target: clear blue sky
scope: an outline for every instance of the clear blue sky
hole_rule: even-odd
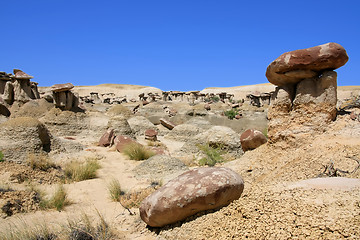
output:
[[[12,72],[12,68],[18,68],[33,76],[40,86],[50,86],[54,84],[70,82],[76,85],[95,85],[104,83],[134,84],[158,87],[164,90],[200,90],[206,87],[227,87],[263,83],[267,82],[265,71],[269,63],[285,52],[332,42],[340,43],[348,52],[349,62],[338,70],[338,85],[359,85],[360,51],[360,1],[328,1],[318,0],[290,1],[192,0],[127,0],[109,1],[51,0],[33,1],[2,0],[1,5],[0,22],[1,38],[0,71]]]

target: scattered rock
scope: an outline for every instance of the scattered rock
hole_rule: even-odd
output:
[[[99,146],[105,147],[110,146],[113,144],[115,136],[114,133],[114,129],[108,129],[102,136],[99,141]]]
[[[147,129],[145,132],[145,139],[148,140],[153,141],[157,141],[157,138],[158,132],[152,129]]]
[[[162,125],[170,130],[172,130],[176,125],[173,123],[163,118],[162,119],[161,117],[160,122]]]
[[[132,143],[138,143],[135,140],[130,137],[126,136],[118,135],[120,136],[116,136],[114,140],[114,144],[117,150],[117,151],[121,152],[123,151],[125,146]]]
[[[134,134],[138,136],[144,136],[145,131],[148,129],[158,130],[156,126],[152,123],[145,117],[141,116],[136,116],[129,119],[128,118],[128,122]]]
[[[140,209],[140,216],[144,222],[153,227],[161,227],[182,220],[199,212],[224,206],[240,197],[244,187],[244,183],[242,178],[237,173],[230,169],[226,168],[197,168],[184,173],[169,182],[146,198],[141,204]]]
[[[253,129],[248,129],[243,133],[241,134],[240,139],[242,148],[244,152],[246,151],[255,149],[263,144],[267,143],[267,139],[263,133],[257,130]]]

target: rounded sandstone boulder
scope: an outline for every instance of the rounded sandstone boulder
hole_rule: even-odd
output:
[[[242,148],[244,152],[248,150],[256,149],[258,147],[267,142],[267,139],[263,133],[257,130],[253,129],[248,129],[243,133],[241,134],[240,139]]]
[[[161,227],[182,220],[199,212],[224,206],[237,199],[241,196],[244,188],[244,182],[240,175],[228,168],[219,168],[214,167],[210,168],[198,168],[185,172],[169,182],[142,201],[140,208],[140,216],[144,222],[153,227]]]
[[[324,70],[334,70],[344,65],[348,60],[348,56],[345,49],[341,45],[331,42],[329,43],[309,48],[292,51],[284,53],[276,59],[267,67],[266,76],[269,82],[275,85],[280,86],[297,83],[303,79],[319,76]]]

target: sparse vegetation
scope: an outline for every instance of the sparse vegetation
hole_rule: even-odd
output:
[[[27,223],[23,222],[20,226],[13,226],[3,229],[0,230],[0,239],[5,240],[52,240],[59,239],[56,233],[50,230],[48,226],[44,223],[37,224],[33,226],[29,226]]]
[[[56,190],[52,197],[49,200],[41,199],[40,203],[40,207],[44,209],[55,209],[59,211],[63,209],[65,206],[70,204],[70,201],[68,200],[66,191],[62,185],[59,185]]]
[[[113,179],[108,185],[108,189],[110,196],[111,200],[117,202],[120,200],[120,197],[123,193],[121,189],[121,187],[120,183],[117,179]]]
[[[4,156],[1,150],[0,152],[0,162],[3,162],[5,160],[3,158]]]
[[[102,240],[119,239],[116,235],[113,230],[101,214],[97,212],[99,220],[95,221],[87,215],[85,214],[82,215],[81,219],[75,220],[69,220],[67,225],[55,230],[55,228],[51,227],[46,223],[38,223],[30,225],[24,221],[17,225],[12,225],[6,228],[0,229],[0,239],[5,240],[60,240],[64,239],[71,240]]]
[[[159,186],[149,186],[147,188],[129,192],[121,196],[120,201],[121,205],[126,208],[130,209],[135,207],[139,207],[142,201],[148,196],[159,188]]]
[[[227,110],[229,111],[224,111],[224,115],[230,119],[230,120],[234,119],[236,115],[240,114],[239,109],[235,108],[236,109]]]
[[[66,165],[64,170],[66,178],[73,181],[82,181],[84,180],[96,178],[96,171],[101,167],[97,160],[95,159],[88,159],[88,160],[84,162],[76,161],[71,162]]]
[[[262,132],[267,139],[268,137],[268,128],[264,128],[264,130]]]
[[[207,142],[207,144],[200,145],[200,144],[197,145],[198,149],[202,151],[203,154],[205,154],[205,157],[204,157],[199,160],[199,164],[202,165],[214,166],[215,164],[223,161],[222,152],[222,147],[220,146],[216,146],[218,147],[210,146]]]
[[[69,240],[106,240],[115,239],[116,236],[110,226],[102,215],[98,212],[97,212],[99,220],[95,225],[93,221],[91,221],[88,215],[84,213],[79,221],[68,221],[67,231],[67,235]]]
[[[57,167],[55,164],[47,155],[43,154],[35,154],[33,153],[28,155],[28,163],[31,168],[35,170],[36,169],[43,170],[41,171],[46,171],[51,168],[55,168]]]
[[[132,160],[145,160],[155,155],[155,153],[154,152],[150,150],[145,148],[143,145],[136,143],[130,143],[124,147],[123,152],[126,155]]]

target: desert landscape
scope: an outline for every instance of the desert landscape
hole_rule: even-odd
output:
[[[335,42],[319,46],[284,53],[269,65],[265,73],[270,83],[226,88],[206,88],[200,91],[163,91],[155,87],[120,84],[104,84],[93,86],[74,86],[70,83],[61,83],[46,87],[38,87],[29,74],[15,68],[12,74],[0,71],[0,239],[248,239],[360,239],[360,86],[338,86],[336,69],[347,63],[348,57],[344,48]]]

